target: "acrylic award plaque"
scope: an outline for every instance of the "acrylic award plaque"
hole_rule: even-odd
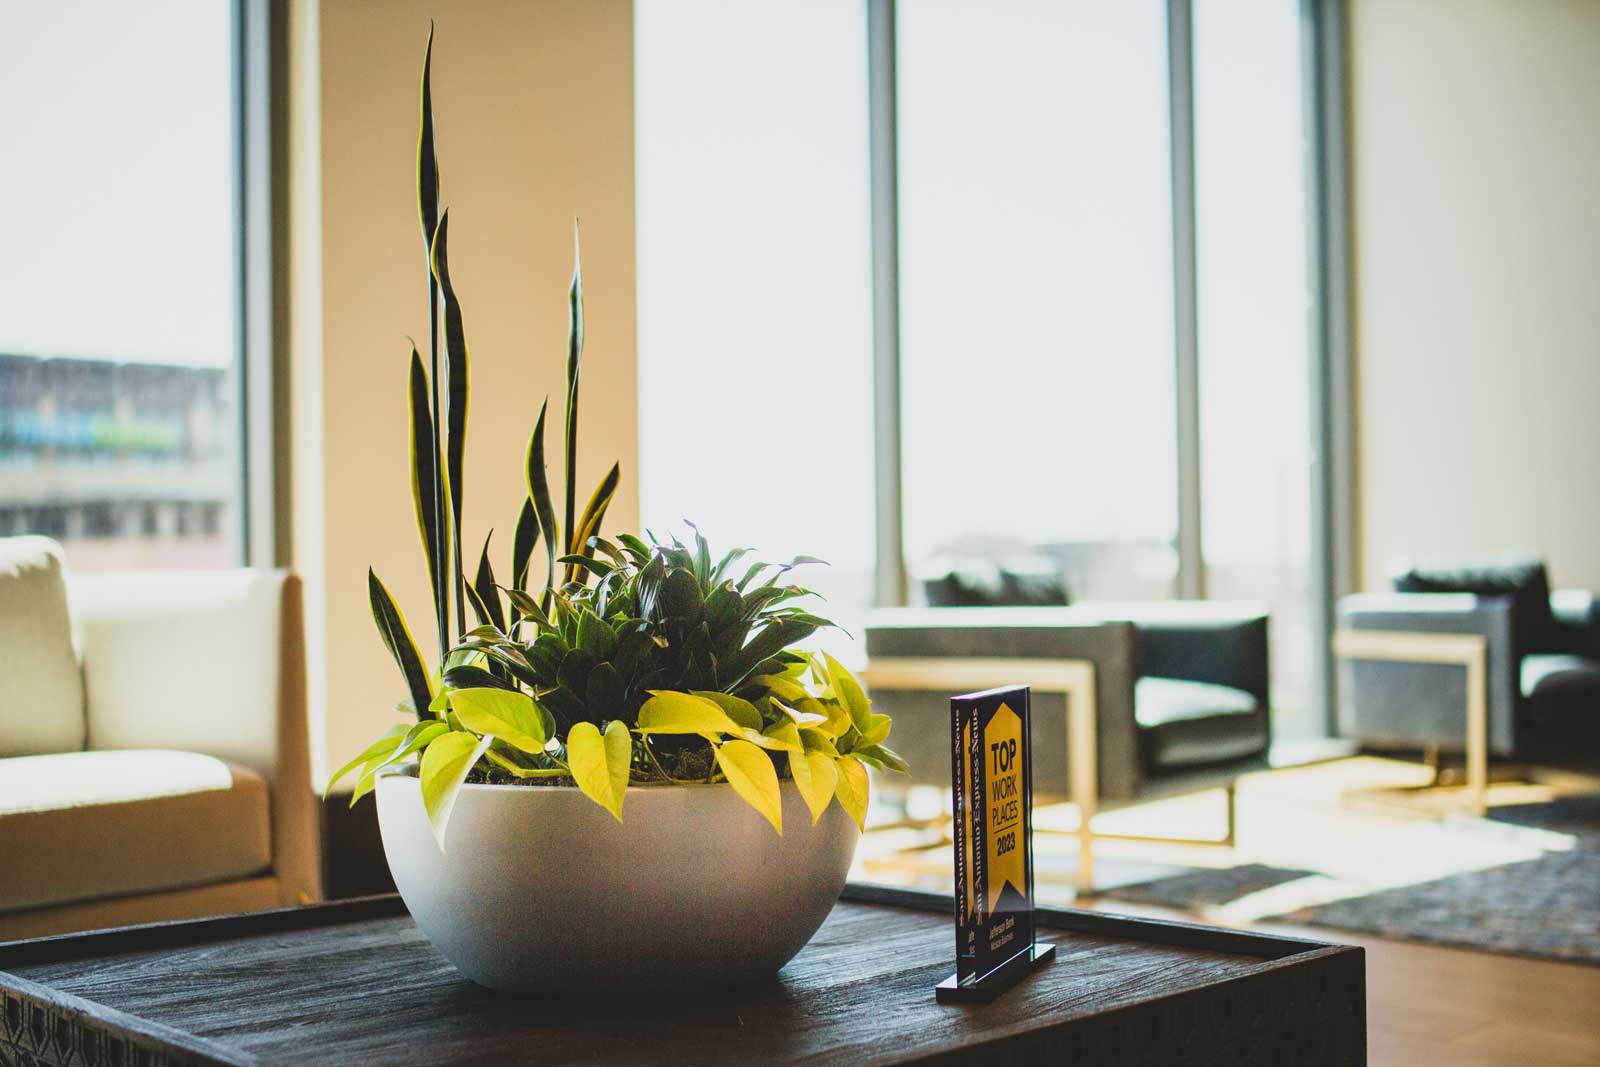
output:
[[[1031,714],[1028,687],[1009,687],[951,698],[951,715],[957,972],[935,988],[939,1001],[990,1001],[1038,966],[1054,957],[1055,946],[1035,941],[1032,836]]]

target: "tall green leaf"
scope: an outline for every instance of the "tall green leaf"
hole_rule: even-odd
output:
[[[581,263],[578,222],[574,219],[574,268],[569,294],[569,339],[567,369],[567,385],[565,439],[565,526],[569,533],[575,530],[575,489],[577,434],[577,414],[582,351],[584,342],[584,324]]]
[[[441,652],[449,647],[448,621],[440,570],[443,560],[443,541],[438,519],[438,490],[435,454],[436,440],[428,396],[428,381],[419,353],[413,343],[411,350],[409,391],[411,464],[414,507],[422,542],[427,559]]]
[[[401,670],[413,703],[420,717],[432,700],[431,684],[413,637],[398,606],[373,569],[369,567],[369,600],[373,617],[386,647]]]
[[[546,590],[553,586],[556,572],[556,562],[560,541],[548,479],[544,440],[548,400],[542,406],[527,448],[525,467],[529,497],[535,508],[546,546],[547,558]]]
[[[465,576],[462,564],[461,525],[463,495],[463,468],[469,395],[469,362],[461,308],[450,277],[448,261],[448,208],[441,215],[433,244],[432,259],[433,268],[444,302],[444,328],[446,347],[446,372],[444,478],[445,494],[451,517],[451,550],[454,557],[457,619],[465,620],[464,597]]]
[[[493,531],[492,528],[485,540],[478,564],[474,584],[474,589],[487,616],[482,622],[493,625],[503,633],[509,632],[489,558],[489,546]]]
[[[512,559],[512,589],[520,592],[526,588],[532,553],[538,539],[539,531],[538,517],[530,498],[525,496],[522,500],[513,540]],[[523,617],[518,605],[513,602],[507,609],[509,627],[506,633],[512,633]]]
[[[429,330],[430,355],[429,376],[431,402],[428,406],[430,427],[427,448],[433,477],[427,491],[432,498],[431,510],[436,522],[443,521],[444,495],[440,466],[438,322],[438,285],[431,266],[431,250],[439,219],[439,173],[434,135],[431,88],[431,49],[433,41],[433,25],[431,19],[421,81],[420,126],[417,156],[417,181],[418,207],[425,255],[429,261],[428,280],[430,317]],[[445,538],[440,534],[433,542],[429,559],[440,642],[440,655],[448,647],[449,617],[447,586],[448,561]]]
[[[522,502],[515,530],[512,560],[512,587],[521,590],[526,589],[531,557],[539,536],[539,520],[531,499],[525,497]]]
[[[434,28],[431,19],[421,79],[421,113],[417,160],[417,185],[419,214],[425,251],[430,247],[439,222],[439,172],[434,137],[431,89],[431,51],[434,33]]]
[[[573,555],[593,555],[587,544],[591,537],[598,535],[605,513],[616,491],[620,476],[620,464],[615,463],[594,491],[576,528],[572,530],[572,538],[569,553]],[[577,580],[580,573],[577,565],[569,565],[565,580],[569,582]]]

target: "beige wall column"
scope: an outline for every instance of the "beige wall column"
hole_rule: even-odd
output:
[[[1367,588],[1381,587],[1388,563],[1399,557],[1478,554],[1509,549],[1544,553],[1558,585],[1600,588],[1600,497],[1593,477],[1600,451],[1600,181],[1600,4],[1580,0],[1351,0],[1349,33],[1354,273],[1359,577]]]
[[[555,426],[561,418],[573,217],[582,217],[587,321],[578,475],[583,499],[613,460],[623,463],[623,479],[607,525],[613,530],[637,525],[632,4],[626,0],[449,0],[296,0],[289,9],[289,227],[292,441],[293,566],[306,577],[315,758],[320,776],[396,719],[390,707],[404,690],[369,618],[364,572],[370,563],[397,597],[427,658],[436,645],[425,568],[411,508],[405,404],[409,334],[425,349],[428,330],[426,271],[414,192],[419,76],[430,16],[436,20],[433,84],[443,200],[451,211],[451,269],[463,306],[473,374],[462,525],[473,563],[490,526],[496,531],[490,557],[501,574],[509,572],[510,540],[523,490],[522,455],[542,399],[550,396]],[[553,472],[560,465],[559,432],[551,435]]]

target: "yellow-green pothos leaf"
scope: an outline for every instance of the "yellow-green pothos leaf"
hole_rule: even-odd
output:
[[[804,753],[804,747],[797,726],[791,721],[784,719],[769,726],[760,734],[770,742],[762,747],[771,747],[775,744],[778,749],[795,753]]]
[[[402,739],[407,735],[409,728],[407,724],[397,724],[388,730],[359,754],[344,765],[330,777],[323,791],[324,799],[339,780],[358,767],[376,758],[386,757],[401,744]]]
[[[731,694],[709,691],[694,691],[692,695],[709,699],[718,705],[730,719],[742,727],[760,732],[762,726],[762,715],[753,703]]]
[[[782,809],[778,778],[772,761],[762,749],[748,741],[733,740],[716,747],[716,759],[719,767],[737,793],[770,823],[781,836],[782,830]]]
[[[858,729],[865,733],[867,729],[870,713],[870,703],[860,685],[852,674],[830,655],[824,652],[824,658],[835,694],[849,712],[851,719]]]
[[[739,734],[740,727],[717,702],[691,693],[667,691],[651,691],[652,695],[640,709],[637,728],[640,733],[689,734],[713,734],[720,733]]]
[[[832,757],[822,752],[807,752],[803,756],[791,755],[789,762],[790,772],[801,795],[811,812],[814,826],[830,803],[835,791],[838,773]]]
[[[842,756],[835,759],[835,766],[838,773],[837,794],[842,807],[863,831],[869,797],[869,780],[865,767],[857,760],[849,756]]]
[[[493,741],[492,734],[479,738],[467,732],[452,731],[431,742],[423,752],[420,769],[420,779],[423,802],[438,845],[444,851],[447,826],[461,787],[470,771]]]
[[[889,735],[891,724],[890,716],[874,713],[868,715],[867,725],[861,729],[862,738],[859,746],[871,746],[881,744]]]
[[[813,698],[808,697],[799,703],[819,710],[801,710],[797,707],[791,707],[780,700],[774,700],[773,703],[790,718],[797,727],[813,727],[827,723],[828,719],[825,708]]]
[[[632,738],[626,726],[621,720],[612,720],[603,734],[592,723],[582,722],[574,725],[567,734],[567,759],[572,776],[581,790],[591,799],[610,812],[620,823],[624,795],[628,783],[632,752]]]
[[[448,724],[436,719],[431,719],[415,724],[407,733],[401,743],[383,762],[380,766],[385,766],[399,762],[416,752],[423,749],[434,740],[449,730]]]
[[[809,696],[805,688],[792,678],[779,675],[763,675],[751,679],[751,683],[763,686],[772,694],[780,700],[795,703]]]
[[[531,754],[540,754],[549,738],[544,719],[535,701],[527,694],[517,691],[489,688],[471,688],[452,691],[449,702],[464,727],[479,734],[492,734],[508,744]]]
[[[909,772],[909,764],[897,753],[883,745],[879,744],[853,750],[855,755],[874,760],[881,764],[883,769],[905,773]]]
[[[823,729],[811,728],[798,730],[805,752],[822,752],[831,758],[840,755],[833,737]]]

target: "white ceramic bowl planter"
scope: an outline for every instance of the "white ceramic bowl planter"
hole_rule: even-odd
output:
[[[415,768],[410,766],[379,775],[375,791],[384,846],[398,889],[417,924],[444,956],[468,977],[490,988],[523,993],[676,989],[770,978],[816,933],[839,896],[857,845],[859,829],[835,800],[815,824],[793,781],[782,782],[782,836],[728,785],[635,786],[627,791],[622,823],[575,788],[466,784],[456,798],[442,852],[427,821]]]

